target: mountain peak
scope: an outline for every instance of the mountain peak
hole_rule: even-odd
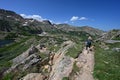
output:
[[[48,20],[43,20],[42,22],[46,24],[52,25],[52,23]]]

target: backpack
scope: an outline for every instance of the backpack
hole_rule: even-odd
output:
[[[87,40],[85,44],[87,45],[91,45],[91,41],[89,40]]]

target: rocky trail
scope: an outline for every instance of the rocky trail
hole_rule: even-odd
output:
[[[76,74],[78,75],[74,75],[74,79],[71,80],[94,80],[93,76],[94,64],[95,64],[94,59],[94,52],[89,50],[88,52],[86,49],[82,49],[84,50],[82,52],[76,60],[76,64],[79,68],[80,69],[78,73]]]
[[[79,71],[71,78],[68,79],[71,80],[94,80],[93,76],[94,64],[95,64],[94,61],[94,51],[93,49],[89,50],[83,49],[82,53],[81,53],[77,59],[72,59],[74,58],[65,56],[65,53],[63,49],[61,53],[61,49],[58,54],[62,54],[56,58],[55,61],[54,65],[52,66],[52,70],[50,75],[49,80],[62,80],[63,77],[70,77],[70,72],[71,74],[73,67],[73,65],[76,61],[76,65],[79,69]],[[67,45],[67,47],[65,49],[69,47]],[[69,45],[70,47],[70,44]]]

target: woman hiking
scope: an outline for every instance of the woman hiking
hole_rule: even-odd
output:
[[[89,50],[90,46],[91,48],[92,42],[92,38],[93,37],[89,36],[87,41],[85,42],[86,50]]]

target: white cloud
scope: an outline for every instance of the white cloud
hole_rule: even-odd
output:
[[[43,18],[39,15],[32,15],[20,14],[23,18],[31,18],[35,19],[39,21],[46,20]]]
[[[88,20],[88,18],[84,17],[80,17],[79,20]]]
[[[72,21],[84,20],[88,20],[88,18],[84,17],[73,16],[70,20],[70,21],[74,22]]]
[[[75,21],[79,19],[79,17],[78,16],[74,16],[69,20],[71,21]]]

